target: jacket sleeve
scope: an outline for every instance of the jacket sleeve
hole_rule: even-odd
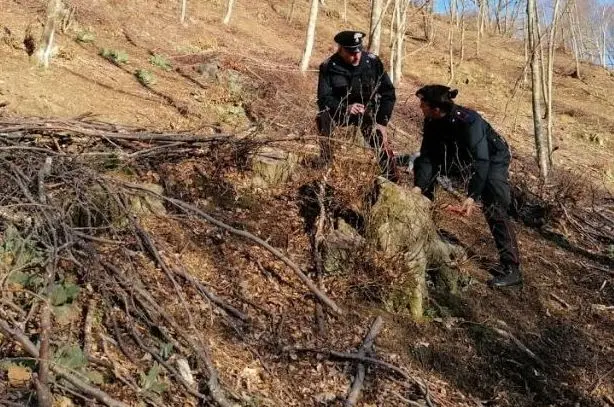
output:
[[[472,158],[472,175],[468,187],[468,193],[471,198],[478,200],[481,196],[484,189],[490,168],[490,160],[488,142],[483,126],[483,121],[479,118],[472,122],[464,125],[465,141]]]
[[[377,57],[377,69],[376,69],[378,76],[376,79],[378,88],[377,92],[380,96],[379,107],[376,116],[376,124],[386,125],[391,118],[396,100],[396,92],[389,76],[385,70],[382,61]]]
[[[325,64],[321,64],[319,70],[319,76],[317,98],[317,102],[319,110],[328,110],[332,116],[338,115],[340,111],[344,110],[345,108],[339,99],[333,95],[333,89],[330,82],[330,77],[327,73]]]
[[[418,187],[426,194],[431,190],[435,181],[435,170],[436,165],[433,161],[431,150],[432,150],[429,141],[430,140],[427,136],[427,128],[425,125],[424,132],[425,136],[423,138],[420,150],[420,156],[414,161],[414,185]]]

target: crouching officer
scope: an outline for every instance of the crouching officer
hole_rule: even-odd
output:
[[[319,111],[316,119],[320,138],[321,162],[328,164],[332,161],[331,135],[335,127],[353,125],[360,126],[364,138],[376,152],[381,170],[384,176],[395,182],[399,179],[392,151],[388,145],[386,127],[392,113],[396,99],[394,87],[380,59],[373,54],[362,51],[362,40],[366,34],[355,31],[342,31],[333,38],[338,45],[338,51],[320,65],[317,100]]]
[[[505,287],[522,283],[519,255],[516,237],[507,211],[511,202],[509,180],[510,150],[506,142],[477,112],[455,104],[453,100],[459,91],[441,85],[429,85],[417,90],[416,95],[420,100],[420,107],[424,115],[423,137],[420,154],[414,165],[415,184],[414,191],[419,191],[432,200],[437,175],[458,176],[468,181],[468,197],[462,205],[461,212],[466,216],[470,215],[478,199],[482,201],[484,214],[499,252],[500,264],[494,270],[495,277],[487,283],[493,287]]]

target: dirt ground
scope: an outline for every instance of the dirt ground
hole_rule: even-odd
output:
[[[285,266],[265,250],[178,215],[148,218],[144,224],[168,255],[179,257],[190,273],[207,282],[215,292],[254,318],[251,326],[231,326],[209,309],[190,309],[205,328],[223,385],[246,406],[291,406],[340,405],[354,373],[352,364],[294,350],[303,346],[343,351],[356,350],[375,315],[384,317],[384,328],[375,345],[380,358],[403,367],[427,387],[434,402],[441,406],[614,406],[614,311],[614,261],[575,249],[573,237],[563,242],[551,233],[516,221],[525,279],[523,287],[493,291],[486,286],[488,264],[496,263],[495,248],[480,212],[468,219],[455,217],[439,206],[453,199],[442,192],[433,206],[437,226],[465,246],[472,256],[461,266],[464,285],[458,296],[445,295],[432,287],[425,322],[414,322],[407,314],[390,312],[363,288],[371,283],[366,264],[342,275],[325,275],[324,288],[347,312],[344,317],[326,316],[326,334],[316,335],[314,300]],[[28,25],[39,36],[45,5],[42,1],[1,0],[0,15],[0,117],[75,117],[89,113],[103,121],[161,130],[191,130],[211,126],[219,133],[238,133],[252,127],[269,136],[294,137],[298,140],[282,146],[308,157],[316,152],[314,120],[317,64],[331,53],[333,33],[346,27],[367,27],[367,2],[351,2],[347,23],[341,18],[342,2],[330,0],[322,12],[310,71],[303,75],[297,72],[308,11],[307,4],[297,3],[292,22],[288,22],[289,2],[275,0],[249,3],[239,0],[229,27],[220,24],[225,5],[221,0],[189,1],[186,25],[178,23],[178,1],[73,0],[77,10],[72,27],[58,37],[59,49],[48,70],[41,70],[25,52],[22,42]],[[208,158],[153,163],[141,173],[141,180],[163,184],[166,193],[206,207],[218,218],[261,237],[303,266],[312,264],[310,244],[300,212],[299,187],[323,177],[322,172],[305,167],[285,185],[262,192],[249,188],[249,171]],[[573,60],[562,50],[555,63],[555,167],[571,179],[583,179],[586,187],[610,195],[614,184],[614,104],[609,97],[614,89],[613,74],[585,64],[582,79],[572,78]],[[510,142],[513,152],[512,177],[537,186],[529,92],[522,82],[524,60],[522,43],[490,34],[482,41],[480,57],[476,56],[474,32],[467,31],[465,60],[457,67],[454,84],[460,91],[458,103],[478,109]],[[395,151],[415,151],[420,145],[421,116],[413,93],[421,84],[448,82],[446,23],[437,20],[437,41],[406,60],[390,134]],[[374,175],[370,152],[340,146],[330,182],[344,207],[359,208]],[[407,389],[385,370],[369,368],[361,406],[401,406],[422,396],[418,385]],[[420,48],[420,14],[411,14],[407,52]],[[126,50],[128,62],[117,66],[98,54],[102,48]],[[153,65],[148,60],[153,53],[166,56],[173,66],[169,71]],[[137,69],[151,70],[157,81],[144,86],[134,77]],[[155,294],[178,315],[182,314],[176,299],[166,297],[162,289]],[[87,30],[96,34],[93,43],[77,42],[74,37]],[[190,405],[193,401],[173,401],[173,395],[164,395],[164,405]],[[106,383],[106,391],[122,394],[120,383]],[[512,334],[516,340],[501,336],[492,326]],[[155,280],[161,272],[152,268],[151,279]],[[0,391],[16,391],[0,384]]]

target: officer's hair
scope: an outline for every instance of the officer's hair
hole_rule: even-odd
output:
[[[448,114],[452,109],[454,105],[453,99],[458,95],[458,90],[442,85],[428,85],[421,88],[416,92],[416,96],[433,108],[438,108]]]

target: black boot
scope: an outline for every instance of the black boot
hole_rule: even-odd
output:
[[[488,285],[493,288],[500,287],[508,287],[522,284],[522,274],[520,266],[514,265],[506,265],[503,269],[501,274],[488,281]]]

